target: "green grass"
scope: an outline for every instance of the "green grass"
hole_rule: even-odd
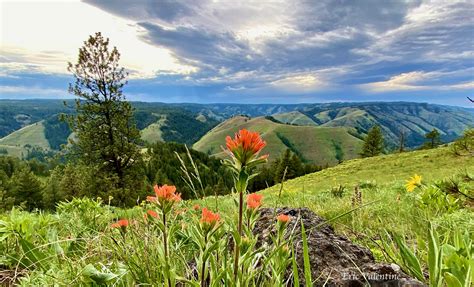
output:
[[[166,116],[162,115],[161,114],[161,118],[156,122],[152,124],[151,124],[142,130],[141,131],[141,139],[149,143],[154,143],[158,141],[163,141],[161,128],[166,122]]]
[[[270,161],[274,160],[284,151],[289,148],[302,154],[307,161],[316,164],[323,165],[327,164],[334,165],[338,162],[337,157],[338,151],[335,147],[335,142],[344,152],[344,159],[349,159],[357,157],[363,142],[351,135],[348,128],[338,127],[331,128],[308,126],[296,126],[276,123],[262,117],[250,119],[246,117],[239,116],[228,120],[222,123],[209,132],[196,143],[194,144],[193,148],[200,151],[209,153],[222,158],[225,154],[221,151],[221,147],[225,144],[224,140],[227,135],[232,136],[240,129],[244,128],[261,133],[262,137],[267,141],[267,145],[262,152],[270,154]],[[289,138],[289,142],[285,140]]]
[[[405,191],[404,184],[407,179],[415,174],[422,175],[424,184],[430,185],[439,180],[449,178],[460,173],[474,174],[474,157],[456,157],[450,151],[448,147],[418,151],[347,161],[334,167],[285,182],[279,198],[280,184],[262,191],[264,207],[286,206],[297,207],[307,207],[326,219],[337,218],[329,223],[340,233],[373,250],[376,259],[387,261],[382,255],[380,246],[374,244],[387,229],[404,236],[410,248],[417,245],[420,251],[416,254],[421,258],[426,254],[428,222],[441,229],[474,231],[474,214],[469,207],[446,213],[438,213],[434,208],[419,209],[416,198],[422,190],[418,189],[411,193]],[[60,203],[57,213],[29,213],[16,210],[0,215],[0,220],[5,221],[6,230],[15,229],[25,242],[21,247],[30,261],[38,261],[35,268],[30,268],[28,275],[22,281],[22,286],[49,286],[54,284],[68,286],[87,282],[85,271],[91,269],[89,263],[102,272],[94,271],[98,275],[123,274],[124,267],[122,263],[125,259],[134,261],[132,268],[153,268],[151,274],[162,274],[156,258],[160,258],[162,243],[155,230],[144,227],[126,235],[117,230],[110,230],[108,226],[120,217],[140,221],[147,207],[138,206],[126,210],[84,199],[74,199],[72,203]],[[182,202],[182,207],[190,209],[184,214],[198,221],[199,211],[193,211],[194,203],[220,213],[223,221],[230,225],[236,222],[236,208],[233,195]],[[8,241],[0,242],[0,246],[9,244],[9,250],[0,248],[0,261],[23,254],[19,248],[14,248],[18,233],[11,233]],[[361,183],[362,206],[354,212],[351,199],[353,187]],[[349,191],[341,197],[334,197],[328,189],[340,184],[345,185]],[[130,271],[117,286],[134,286],[137,282],[130,280]],[[180,258],[180,251],[190,246],[172,245],[175,258]],[[187,218],[177,226],[178,231],[191,221]],[[37,259],[46,258],[43,268]],[[29,248],[29,241],[37,249]],[[474,189],[472,180],[468,188]],[[308,231],[312,226],[304,226]],[[126,241],[122,247],[121,240]]]
[[[20,158],[22,158],[27,152],[25,148],[17,146],[3,145],[0,144],[0,149],[3,149],[7,151],[7,155],[14,156]]]
[[[351,237],[357,232],[373,237],[385,228],[408,235],[417,236],[423,235],[427,225],[426,218],[438,220],[437,216],[422,214],[414,203],[415,193],[407,193],[404,187],[405,181],[415,174],[421,175],[424,182],[430,184],[441,179],[447,179],[457,174],[467,172],[474,175],[474,157],[457,157],[452,154],[447,146],[439,149],[416,151],[399,154],[394,154],[362,159],[354,159],[316,173],[310,174],[284,182],[281,198],[277,199],[281,186],[277,185],[262,191],[266,206],[280,206],[307,207],[327,219],[335,217],[352,209],[351,200],[355,185],[370,181],[375,187],[362,189],[362,198],[363,204],[375,202],[355,212],[343,217],[334,222],[336,229]],[[226,213],[234,207],[231,197],[221,197],[218,206],[219,211]],[[348,191],[341,199],[331,195],[330,188],[340,184],[345,185]],[[470,215],[463,216],[462,221],[470,222],[470,226],[464,226],[474,231],[474,213],[466,213]],[[215,201],[212,197],[198,202],[202,205],[215,206]],[[363,241],[364,244],[370,244],[370,241]],[[470,186],[474,191],[474,184]]]
[[[50,149],[50,146],[45,136],[44,132],[45,128],[42,122],[38,122],[33,124],[26,126],[0,139],[0,147],[7,150],[9,155],[12,155],[20,157],[22,153],[26,154],[26,151],[23,147],[27,145],[40,147],[46,149]]]
[[[272,117],[281,122],[291,124],[302,126],[316,126],[317,124],[310,118],[304,114],[298,111],[293,111],[295,112],[281,113],[272,115]]]

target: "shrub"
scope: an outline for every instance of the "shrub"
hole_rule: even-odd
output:
[[[336,186],[335,186],[330,189],[330,193],[335,197],[342,198],[344,195],[346,191],[346,187],[344,185],[340,184]]]
[[[474,128],[472,128],[466,130],[461,138],[454,142],[452,146],[452,150],[455,155],[460,155],[458,156],[467,155],[473,156],[474,154]]]

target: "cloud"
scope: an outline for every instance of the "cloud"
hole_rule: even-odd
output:
[[[151,78],[163,73],[190,74],[195,68],[191,66],[181,64],[178,59],[173,58],[169,50],[150,45],[141,41],[138,37],[139,26],[134,22],[115,16],[86,4],[77,1],[57,2],[16,2],[10,1],[1,3],[3,25],[0,50],[2,69],[8,72],[31,70],[38,73],[67,74],[67,61],[75,62],[78,50],[89,36],[99,31],[111,39],[111,44],[118,47],[122,57],[121,63],[131,72],[131,76],[137,78]]]
[[[438,90],[461,89],[467,89],[474,90],[474,81],[454,84],[432,84],[440,81],[439,78],[452,76],[453,72],[432,72],[414,71],[412,72],[404,73],[390,77],[388,80],[359,85],[363,88],[373,93],[379,93],[397,91],[427,90]]]
[[[267,93],[283,95],[305,95],[338,91],[346,93],[415,92],[432,90],[447,91],[469,91],[473,80],[474,46],[474,3],[470,1],[381,1],[377,0],[339,1],[322,0],[318,1],[226,1],[204,0],[191,1],[177,0],[132,0],[114,1],[86,0],[85,3],[26,4],[2,3],[6,16],[2,21],[10,27],[2,39],[0,68],[4,74],[24,73],[33,71],[39,73],[65,73],[65,62],[74,60],[78,49],[87,36],[100,29],[123,54],[123,64],[131,71],[136,83],[134,87],[136,94],[144,95],[144,90],[181,91],[184,99],[192,86],[192,98],[242,94],[263,96]]]

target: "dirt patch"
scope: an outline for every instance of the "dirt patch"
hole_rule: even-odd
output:
[[[369,249],[352,243],[348,238],[335,234],[334,229],[328,225],[317,226],[325,221],[307,208],[278,208],[276,214],[283,214],[290,215],[292,219],[287,229],[287,237],[292,231],[294,237],[293,242],[297,260],[299,278],[300,284],[304,286],[303,253],[301,231],[301,220],[303,221],[307,235],[312,277],[316,286],[359,286],[427,286],[403,272],[397,264],[377,263]],[[275,211],[270,208],[261,209],[261,214],[253,233],[258,234],[262,244],[266,240],[270,240],[270,235],[275,233]],[[288,278],[290,278],[291,266],[287,270]],[[292,285],[291,278],[288,285]]]
[[[16,272],[13,270],[4,269],[3,266],[0,266],[0,286],[14,286],[18,278],[25,275],[27,271],[23,270],[19,270]]]

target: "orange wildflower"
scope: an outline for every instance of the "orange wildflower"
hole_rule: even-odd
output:
[[[176,192],[176,187],[174,186],[169,186],[165,184],[166,185],[164,185],[160,187],[157,185],[154,186],[154,190],[156,197],[159,201],[172,201],[179,202],[181,199],[181,194],[177,193]]]
[[[284,214],[280,214],[277,218],[278,221],[282,223],[286,223],[290,221],[290,216]]]
[[[194,210],[199,210],[200,209],[200,205],[199,204],[195,204],[193,207]]]
[[[262,205],[261,201],[263,197],[263,195],[254,193],[247,195],[247,207],[250,209],[256,209]]]
[[[227,149],[242,165],[246,165],[250,161],[254,159],[262,149],[266,146],[266,142],[262,140],[261,136],[256,132],[251,132],[245,129],[242,129],[235,133],[234,139],[229,136],[226,137],[226,143]],[[269,156],[267,155],[258,158],[262,160],[266,159]]]
[[[147,213],[147,215],[154,218],[158,218],[159,217],[157,212],[156,212],[152,210],[148,210]]]
[[[220,219],[220,215],[218,213],[214,213],[206,208],[203,208],[202,211],[201,223],[208,224],[212,226],[216,224]]]
[[[111,227],[114,228],[124,228],[128,226],[129,225],[129,221],[125,219],[122,219],[120,220],[115,223],[111,224]]]

